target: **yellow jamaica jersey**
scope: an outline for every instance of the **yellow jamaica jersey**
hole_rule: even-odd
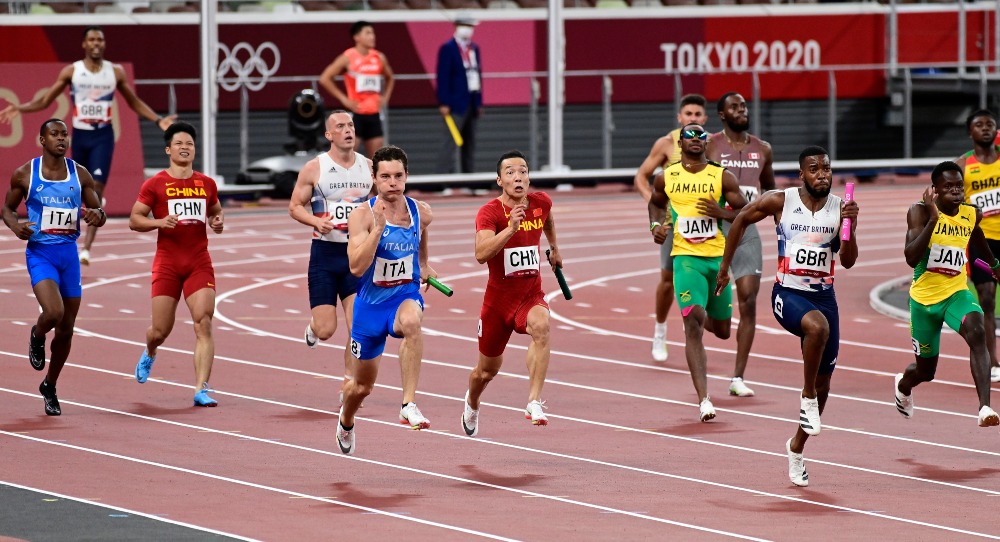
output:
[[[924,305],[936,304],[946,299],[956,292],[967,288],[965,269],[967,249],[976,220],[976,207],[963,203],[954,217],[941,213],[930,239],[925,254],[915,269],[910,291],[911,298]]]
[[[965,193],[965,201],[979,207],[982,211],[982,218],[980,226],[988,239],[1000,240],[1000,160],[991,164],[983,164],[977,160],[973,151],[970,151],[963,156],[966,160],[964,171]]]
[[[698,201],[707,197],[721,204],[723,200],[722,179],[724,168],[714,163],[708,163],[703,170],[697,173],[689,173],[679,161],[664,170],[665,193],[669,199],[669,210],[673,225],[673,243],[672,256],[687,255],[706,257],[722,256],[725,248],[725,239],[721,230],[721,219],[703,215],[698,207]]]

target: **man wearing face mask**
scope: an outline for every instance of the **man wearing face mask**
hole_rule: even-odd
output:
[[[455,148],[460,147],[460,169],[462,173],[471,173],[474,167],[475,135],[477,120],[483,114],[481,81],[482,77],[481,58],[479,46],[472,42],[473,31],[478,22],[470,18],[457,18],[455,22],[455,32],[453,38],[442,45],[439,50],[437,65],[437,95],[440,112],[444,120],[444,142],[438,158],[437,173],[455,173]]]

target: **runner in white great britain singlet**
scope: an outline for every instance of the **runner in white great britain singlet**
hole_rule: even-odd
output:
[[[320,173],[319,178],[314,187],[311,207],[314,216],[330,219],[335,229],[324,235],[314,230],[313,239],[331,242],[346,243],[348,239],[347,228],[349,214],[359,203],[363,202],[370,192],[373,184],[372,174],[365,156],[355,152],[355,160],[353,165],[346,169],[337,163],[325,152],[318,155]]]

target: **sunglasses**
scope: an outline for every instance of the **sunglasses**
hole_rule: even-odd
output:
[[[694,130],[683,130],[681,133],[681,139],[698,139],[702,141],[706,141],[708,137],[708,133],[704,131]]]

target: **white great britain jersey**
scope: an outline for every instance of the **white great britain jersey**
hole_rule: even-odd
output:
[[[785,287],[808,291],[824,291],[833,288],[835,263],[834,255],[840,250],[841,197],[830,194],[823,208],[815,213],[811,212],[802,202],[797,188],[784,189],[785,200],[780,223],[776,227],[778,238],[778,268],[775,281]]]
[[[73,74],[71,80],[71,98],[73,102],[74,111],[72,123],[74,129],[87,130],[93,130],[110,125],[113,117],[112,102],[116,88],[116,79],[112,62],[102,61],[101,70],[95,73],[87,69],[82,59],[73,63]]]
[[[331,242],[347,243],[348,239],[348,215],[359,203],[364,202],[371,190],[373,182],[371,170],[365,157],[355,151],[355,160],[353,165],[346,169],[337,163],[325,152],[318,155],[320,175],[314,187],[311,205],[313,215],[322,218],[330,218],[334,228],[329,233],[322,235],[317,231],[313,230],[313,239]]]

